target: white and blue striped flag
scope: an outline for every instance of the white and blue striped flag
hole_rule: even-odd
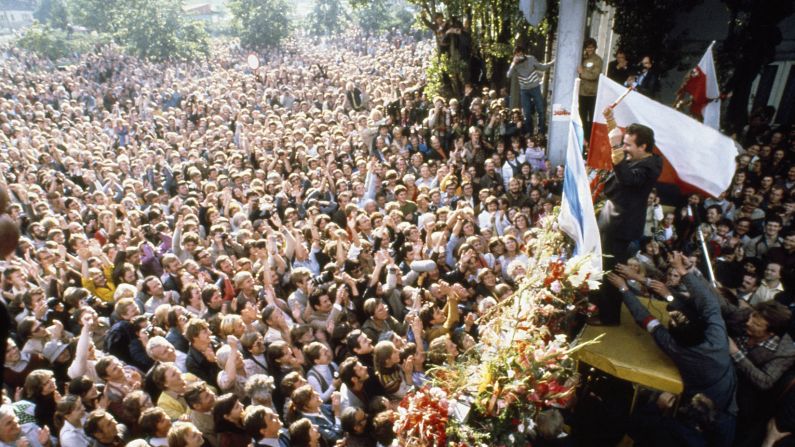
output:
[[[575,243],[575,255],[593,254],[592,262],[601,272],[602,265],[600,233],[597,224],[588,177],[582,156],[584,135],[578,105],[580,79],[576,79],[572,96],[571,115],[565,164],[562,200],[558,221],[560,229],[572,238]]]

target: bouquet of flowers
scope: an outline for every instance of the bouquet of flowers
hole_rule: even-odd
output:
[[[531,261],[517,291],[510,297],[502,301],[479,320],[480,342],[475,346],[476,356],[428,371],[435,387],[423,389],[406,397],[400,407],[400,417],[394,428],[402,445],[442,446],[448,439],[457,446],[505,445],[526,445],[531,441],[535,416],[547,408],[564,408],[570,405],[578,380],[570,354],[584,345],[571,348],[567,337],[568,317],[585,306],[587,293],[600,285],[601,271],[594,266],[592,254],[567,258],[568,247],[566,237],[557,229],[556,214],[541,220],[540,226],[533,230],[534,237],[526,248]],[[472,402],[466,418],[451,417],[450,406],[462,401]]]
[[[426,386],[405,396],[398,407],[398,417],[394,426],[395,433],[400,441],[400,446],[429,447],[445,447],[447,438],[446,432],[449,415],[449,404],[446,392],[438,387]]]

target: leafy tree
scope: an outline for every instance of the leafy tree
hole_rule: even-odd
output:
[[[59,59],[66,58],[74,54],[89,51],[99,44],[105,44],[111,41],[110,37],[106,34],[75,34],[70,36],[66,30],[53,28],[46,24],[35,23],[26,29],[23,35],[16,41],[15,45],[54,61]]]
[[[261,49],[278,45],[290,34],[290,22],[288,15],[293,5],[286,0],[231,0],[228,4],[233,17],[233,25],[243,47],[254,49]]]
[[[66,33],[62,30],[56,30],[45,24],[34,23],[24,31],[25,32],[17,42],[16,45],[22,48],[33,52],[51,60],[56,60],[68,56],[71,51],[66,37]]]
[[[202,24],[185,19],[182,9],[182,0],[70,0],[76,23],[96,31],[111,33],[116,41],[134,55],[151,60],[177,59],[182,60],[209,54],[208,36]]]
[[[117,29],[118,17],[124,8],[125,0],[69,0],[68,6],[69,11],[69,15],[72,19],[73,23],[101,33],[114,33]]]
[[[793,0],[772,0],[761,2],[750,0],[723,0],[730,12],[729,31],[718,53],[719,66],[728,78],[724,89],[732,93],[725,118],[727,127],[733,131],[740,131],[748,120],[748,103],[753,81],[765,65],[773,61],[776,47],[782,40],[782,34],[778,24],[793,13]]]
[[[66,5],[63,0],[41,0],[34,14],[34,16],[40,23],[47,24],[53,27],[61,29],[66,29],[69,23],[69,15]]]
[[[370,32],[383,32],[398,29],[405,33],[409,33],[412,25],[415,21],[415,16],[406,0],[374,0],[370,1],[360,0],[351,0],[350,2],[353,9],[353,17],[357,24],[364,30]]]
[[[314,35],[332,35],[338,33],[342,30],[346,20],[348,19],[348,15],[345,9],[345,5],[339,0],[316,0],[313,8],[307,18],[310,33]]]
[[[468,19],[472,51],[469,63],[469,70],[475,64],[483,69],[486,77],[492,85],[501,85],[504,81],[515,38],[515,33],[527,31],[528,26],[519,8],[519,2],[515,0],[407,0],[418,8],[417,20],[431,30],[435,30],[434,17],[440,13],[449,21],[454,18],[461,20]],[[434,72],[438,73],[452,73],[460,68],[451,66]],[[457,58],[450,57],[450,64],[458,65]]]

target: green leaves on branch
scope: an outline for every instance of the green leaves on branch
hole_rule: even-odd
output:
[[[307,18],[309,32],[313,35],[318,36],[328,36],[336,34],[342,31],[349,17],[344,4],[341,0],[316,0],[313,8]]]
[[[69,23],[69,14],[64,0],[41,0],[34,14],[34,18],[39,22],[58,29],[66,29]]]
[[[233,26],[235,33],[240,39],[241,47],[257,50],[277,46],[290,34],[290,20],[288,15],[292,9],[292,4],[284,0],[230,0],[228,6],[233,16]]]
[[[126,0],[118,17],[116,35],[119,42],[134,54],[145,59],[156,60],[172,59],[177,60],[185,60],[209,55],[208,37],[202,24],[192,22],[185,20],[181,0]]]
[[[403,33],[408,33],[415,20],[414,14],[408,4],[405,0],[348,0],[353,10],[354,19],[363,30],[371,32],[383,32],[395,29],[400,29]]]
[[[69,57],[76,53],[82,53],[90,50],[97,44],[102,44],[109,43],[111,39],[109,35],[85,34],[76,34],[70,35],[66,30],[53,28],[45,24],[35,23],[26,29],[24,34],[16,41],[15,45],[19,47],[37,54],[53,61]]]
[[[202,23],[191,21],[185,18],[181,0],[69,0],[70,12],[76,24],[103,33],[110,33],[116,42],[136,56],[156,61],[169,59],[176,60],[186,60],[209,55],[208,35]]]

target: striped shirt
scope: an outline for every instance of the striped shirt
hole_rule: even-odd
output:
[[[540,85],[542,79],[540,71],[548,71],[552,64],[542,64],[533,55],[527,55],[523,61],[515,64],[511,64],[507,74],[509,78],[516,72],[520,87],[523,90],[528,90],[536,87]]]

